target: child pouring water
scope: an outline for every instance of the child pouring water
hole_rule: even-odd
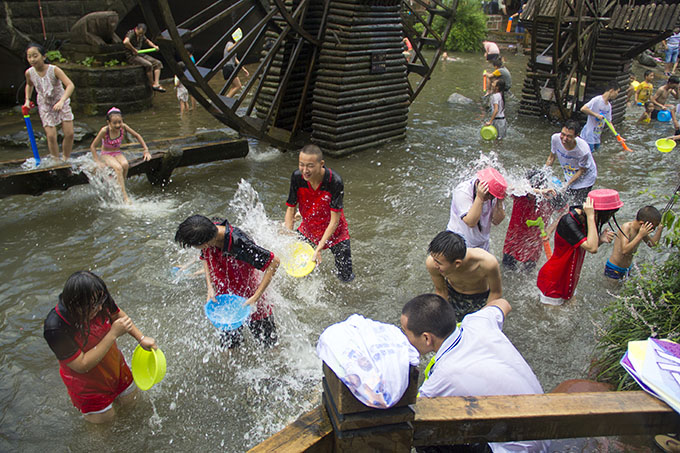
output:
[[[35,87],[37,94],[37,100],[39,115],[47,137],[48,148],[51,156],[56,159],[60,158],[56,127],[61,124],[64,136],[62,144],[64,161],[69,159],[73,145],[74,136],[73,121],[74,117],[70,105],[70,96],[74,90],[74,84],[59,67],[47,63],[45,49],[38,44],[30,43],[26,50],[26,56],[31,67],[25,71],[26,82],[24,107],[31,108],[31,97]]]
[[[648,246],[653,247],[659,242],[663,228],[661,221],[662,215],[654,206],[645,206],[638,211],[634,221],[625,223],[622,228],[620,234],[617,234],[614,243],[614,249],[611,256],[605,266],[604,275],[610,279],[619,280],[625,278],[629,273],[632,263],[633,255],[643,240]],[[653,237],[649,235],[657,228],[656,232]]]
[[[553,257],[544,264],[538,274],[537,285],[540,291],[540,299],[542,303],[552,305],[560,305],[573,296],[578,283],[586,252],[597,253],[599,245],[606,242],[611,242],[614,238],[614,233],[608,229],[601,233],[602,226],[609,221],[623,204],[619,198],[618,192],[610,189],[599,189],[590,192],[583,206],[572,206],[567,214],[560,219],[555,232]]]
[[[507,124],[505,118],[505,98],[504,94],[505,90],[505,82],[501,79],[497,79],[493,82],[492,89],[493,94],[492,94],[489,101],[490,107],[490,119],[484,124],[489,125],[493,125],[497,131],[497,139],[501,139],[505,137],[507,132]]]
[[[103,423],[112,421],[115,414],[113,406],[114,401],[123,405],[132,403],[137,390],[130,370],[116,343],[116,339],[127,333],[131,336],[146,350],[157,349],[156,341],[150,337],[143,335],[125,312],[118,307],[101,278],[89,271],[78,271],[69,277],[55,307],[49,313],[44,323],[44,338],[60,362],[60,374],[75,407],[83,413],[86,421],[93,423]]]
[[[100,165],[105,165],[113,169],[122,191],[123,196],[125,203],[130,203],[125,187],[125,181],[129,167],[128,161],[120,149],[124,136],[127,132],[134,137],[142,146],[144,151],[143,158],[146,161],[150,160],[151,156],[145,143],[141,135],[128,126],[123,122],[121,110],[113,106],[107,113],[106,117],[107,123],[99,132],[91,144],[90,147],[95,162]],[[96,148],[101,142],[101,154],[97,155]]]

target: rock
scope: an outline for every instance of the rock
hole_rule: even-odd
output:
[[[646,51],[639,55],[638,60],[639,63],[644,66],[651,67],[656,67],[657,63],[650,51]]]
[[[85,123],[75,121],[74,124],[74,142],[78,143],[82,141],[90,141],[94,139],[97,133]],[[59,136],[63,138],[63,133],[61,128],[59,128],[58,131]]]
[[[30,147],[30,142],[27,131],[24,129],[12,134],[0,136],[0,146],[16,148],[21,148]],[[95,131],[92,130],[87,124],[79,122],[74,122],[74,142],[77,143],[84,141],[89,142],[96,136]],[[37,125],[35,120],[32,121],[34,128],[35,141],[39,143],[46,140],[45,135],[40,129],[40,125],[39,118],[35,118],[38,120]],[[61,140],[63,137],[63,133],[61,128],[58,128],[58,134]]]
[[[475,101],[462,95],[458,93],[454,93],[449,96],[449,97],[447,101],[449,104],[462,105],[466,105],[471,104]]]

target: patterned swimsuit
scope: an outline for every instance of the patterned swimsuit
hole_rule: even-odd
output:
[[[125,131],[125,127],[121,127],[119,136],[115,139],[111,139],[109,132],[110,130],[108,126],[106,132],[102,140],[102,149],[101,154],[115,156],[121,154],[120,147],[121,146]]]

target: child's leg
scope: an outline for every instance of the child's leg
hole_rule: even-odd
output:
[[[236,76],[232,84],[232,88],[228,91],[227,97],[232,97],[241,89],[242,85],[240,80],[238,76]]]
[[[132,406],[136,403],[138,392],[136,385],[131,384],[130,388],[126,390],[117,397],[115,401],[118,404],[122,407],[127,407]]]
[[[124,154],[123,155],[122,153],[115,156],[116,159],[120,165],[123,171],[123,177],[126,178],[128,173],[129,167],[129,163],[127,159]]]
[[[191,108],[190,108],[191,110],[196,109],[196,102],[197,102],[195,98],[192,95],[191,98]]]
[[[57,132],[56,127],[52,126],[44,126],[45,131],[50,155],[57,160],[59,157],[59,151],[57,137]]]
[[[88,422],[95,424],[109,423],[113,421],[115,417],[115,408],[111,407],[104,412],[98,413],[93,413],[85,414],[84,419]]]
[[[125,201],[129,203],[129,198],[126,191],[125,186],[125,180],[122,166],[115,156],[101,154],[100,157],[104,162],[107,166],[111,167],[114,171]]]
[[[180,100],[179,102],[180,106],[180,111],[181,115],[183,115],[185,111],[185,104],[184,102]]]
[[[72,149],[74,140],[74,132],[73,121],[62,121],[62,129],[64,136],[62,144],[62,148],[64,160],[69,160]]]

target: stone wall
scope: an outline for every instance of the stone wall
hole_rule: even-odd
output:
[[[124,113],[141,111],[151,107],[153,92],[148,82],[147,75],[141,66],[125,66],[90,68],[84,66],[64,64],[60,66],[74,83],[76,89],[71,97],[73,110],[88,115],[104,115],[112,106],[116,106]]]

